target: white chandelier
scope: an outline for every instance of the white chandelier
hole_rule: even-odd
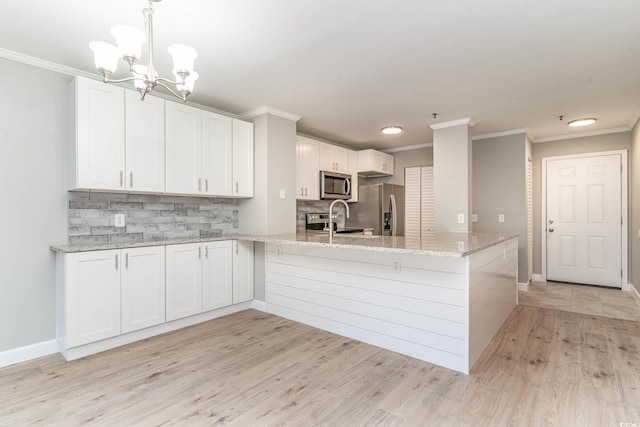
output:
[[[173,74],[176,80],[171,80],[159,77],[153,63],[153,4],[162,0],[149,0],[149,5],[143,11],[148,42],[148,66],[137,64],[141,56],[142,45],[145,41],[145,34],[137,28],[123,25],[117,25],[111,28],[111,34],[116,39],[117,47],[108,43],[95,41],[88,44],[94,53],[95,66],[102,75],[104,83],[118,83],[132,81],[140,93],[142,100],[158,85],[163,87],[176,97],[184,101],[193,90],[194,84],[199,77],[193,68],[194,61],[198,54],[196,50],[186,45],[174,44],[167,48],[173,59]],[[129,70],[133,73],[133,77],[117,80],[113,80],[109,78],[116,70],[119,57],[129,64]],[[168,86],[173,85],[175,90]]]

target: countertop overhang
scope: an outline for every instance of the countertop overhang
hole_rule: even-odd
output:
[[[279,235],[223,235],[215,237],[180,239],[104,244],[88,245],[54,245],[50,247],[51,251],[66,253],[119,249],[192,243],[200,243],[225,240],[240,240],[261,242],[275,244],[285,244],[334,248],[432,256],[461,258],[495,245],[518,238],[518,234],[502,233],[460,233],[456,232],[434,233],[421,237],[369,236],[335,235],[330,243],[329,236],[303,232],[293,234]]]

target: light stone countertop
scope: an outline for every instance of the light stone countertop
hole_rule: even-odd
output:
[[[385,252],[461,258],[505,241],[518,238],[518,234],[486,233],[434,233],[423,239],[407,237],[346,235],[335,235],[331,244],[328,235],[315,233],[300,232],[293,234],[268,236],[252,235],[226,235],[214,237],[165,240],[125,243],[72,246],[67,245],[51,246],[51,251],[67,253],[152,246],[157,246],[190,243],[196,243],[227,240],[245,240],[277,244],[299,245]]]

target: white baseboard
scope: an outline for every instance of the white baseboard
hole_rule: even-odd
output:
[[[58,341],[55,339],[46,341],[26,346],[0,352],[0,368],[40,357],[58,353]]]
[[[540,274],[533,274],[532,276],[532,280],[538,282],[543,282],[542,275]]]
[[[528,291],[529,289],[529,282],[525,283],[522,283],[518,282],[517,286],[519,291]]]
[[[630,288],[630,290],[635,299],[638,304],[640,304],[640,294],[636,288],[631,284],[629,284]]]
[[[254,299],[251,303],[251,308],[254,309],[264,312],[267,312],[267,307],[266,302],[257,300]]]

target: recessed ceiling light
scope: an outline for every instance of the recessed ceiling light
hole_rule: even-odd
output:
[[[382,128],[381,131],[384,134],[398,134],[402,132],[403,128],[399,126],[389,126]]]
[[[596,123],[597,119],[595,118],[582,118],[580,119],[573,120],[569,122],[568,121],[568,125],[572,127],[578,127],[590,125]]]

